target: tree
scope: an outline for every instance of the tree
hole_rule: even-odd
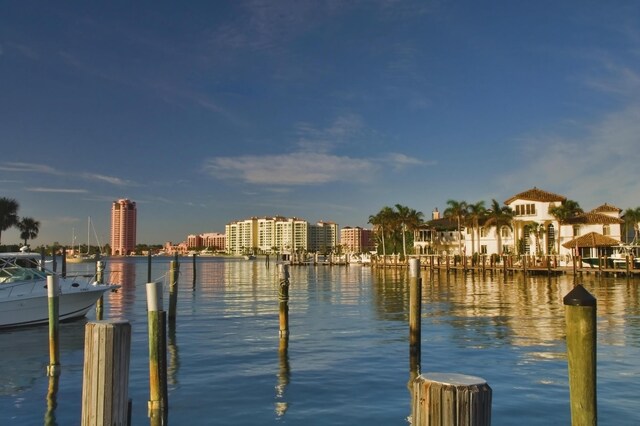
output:
[[[400,225],[402,235],[403,253],[405,260],[407,255],[406,250],[406,230],[412,231],[418,227],[423,223],[423,213],[402,205],[396,203],[395,208],[395,219]]]
[[[634,232],[634,236],[632,244],[637,244],[640,237],[640,207],[634,208],[628,208],[624,213],[624,217],[625,223],[627,230],[626,234],[628,235],[628,227],[631,226]]]
[[[524,233],[534,237],[536,245],[536,255],[542,255],[542,248],[540,244],[540,237],[544,229],[544,226],[536,222],[530,222],[523,226]]]
[[[558,244],[557,253],[560,253],[561,241],[561,231],[562,225],[566,223],[569,219],[577,216],[583,213],[583,211],[578,202],[568,199],[566,199],[558,205],[551,205],[548,211],[551,215],[555,217],[559,224],[558,229]]]
[[[511,227],[511,223],[514,216],[513,210],[507,206],[501,206],[497,200],[493,199],[491,206],[487,211],[488,220],[484,223],[486,227],[491,227],[495,226],[496,230],[496,236],[498,248],[498,255],[502,255],[503,250],[502,243],[502,238],[501,231],[502,227],[507,226]]]
[[[461,226],[467,214],[467,203],[464,201],[448,200],[446,205],[450,206],[444,210],[444,217],[451,219],[455,219],[457,223],[458,241],[458,254],[463,256],[462,247],[462,243]]]
[[[480,201],[473,204],[468,204],[466,216],[469,223],[471,227],[472,248],[472,254],[478,252],[479,254],[480,237],[479,233],[480,229],[479,223],[486,215],[486,210],[484,201]],[[474,233],[477,229],[478,235],[478,250],[475,249],[475,237]]]
[[[20,230],[20,238],[24,240],[24,244],[26,247],[28,239],[34,239],[38,237],[40,223],[34,219],[29,217],[25,217],[19,221],[17,225]]]
[[[17,212],[19,208],[19,204],[16,200],[3,197],[0,200],[0,243],[1,241],[1,236],[2,232],[18,224],[19,218]]]
[[[394,213],[391,207],[385,206],[375,215],[370,215],[368,223],[372,224],[375,228],[376,234],[381,233],[378,236],[381,240],[383,252],[383,255],[386,256],[385,236],[385,227],[391,228],[391,223],[393,220]]]

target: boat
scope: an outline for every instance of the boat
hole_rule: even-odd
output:
[[[87,253],[80,253],[79,246],[77,254],[73,245],[72,246],[74,252],[70,253],[67,253],[65,259],[67,263],[94,263],[102,258],[102,254],[95,253],[91,254],[90,251],[91,246],[90,243],[90,231],[92,227],[91,217],[88,218],[87,235]],[[75,234],[72,238],[72,244],[76,244],[75,243]],[[93,230],[95,235],[95,228],[94,230]],[[97,234],[96,239],[97,241]]]
[[[256,258],[256,256],[254,255],[245,255],[242,257],[246,260],[255,260]]]
[[[0,328],[16,327],[48,323],[48,300],[47,277],[56,274],[41,264],[41,254],[30,252],[24,247],[20,252],[6,253],[0,253]],[[76,276],[67,275],[67,277],[59,277],[59,304],[58,309],[60,321],[84,317],[88,311],[107,290],[115,290],[120,287],[116,285],[98,283],[95,276],[80,275]]]

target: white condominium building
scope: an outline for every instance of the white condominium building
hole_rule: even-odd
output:
[[[259,253],[294,252],[301,250],[308,251],[330,252],[337,244],[338,225],[333,223],[321,222],[310,224],[305,220],[298,218],[287,218],[280,216],[272,217],[252,218],[227,224],[225,228],[226,238],[226,251],[231,254]]]

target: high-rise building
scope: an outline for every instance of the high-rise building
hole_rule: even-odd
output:
[[[136,241],[137,215],[136,203],[126,199],[120,199],[112,203],[111,220],[111,255],[127,255],[135,251]]]

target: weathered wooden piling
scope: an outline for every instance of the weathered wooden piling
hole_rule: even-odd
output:
[[[409,315],[409,336],[410,354],[412,359],[419,364],[420,360],[421,340],[421,301],[422,297],[420,271],[420,263],[419,259],[409,259],[409,291],[410,295],[409,300],[410,304]]]
[[[104,269],[105,269],[103,261],[96,261],[96,282],[100,284],[104,283]],[[100,296],[96,303],[96,320],[103,320],[103,296]]]
[[[152,282],[152,256],[150,251],[147,256],[147,281],[145,282],[149,283]]]
[[[288,313],[289,285],[289,265],[285,264],[279,264],[278,267],[279,285],[278,289],[279,301],[279,336],[282,338],[288,338],[289,334],[289,317]]]
[[[45,414],[44,421],[44,426],[59,426],[56,420],[55,413],[57,406],[57,394],[59,386],[59,380],[60,376],[49,376],[47,395],[46,399],[47,401],[47,410]]]
[[[152,425],[157,425],[166,424],[166,420],[168,416],[167,379],[166,356],[166,314],[162,309],[162,283],[158,282],[153,282],[146,285],[148,317],[149,363],[150,398],[148,402],[148,415]]]
[[[62,261],[61,270],[61,275],[64,279],[66,276],[66,248],[63,247],[62,250],[61,263]]]
[[[130,408],[128,394],[129,373],[131,338],[131,327],[128,321],[115,320],[90,322],[85,325],[85,337],[82,400],[82,426],[98,426],[127,425],[129,420],[129,412]]]
[[[59,353],[59,287],[58,276],[54,275],[47,275],[48,307],[49,329],[49,348],[50,362],[47,368],[47,376],[56,376],[60,374]]]
[[[39,270],[41,271],[45,271],[45,259],[46,261],[45,253],[45,249],[43,246],[40,251],[40,259]]]
[[[597,333],[596,314],[596,300],[580,283],[562,299],[565,306],[566,336],[570,399],[572,425],[597,425],[596,362],[596,337]]]
[[[489,426],[491,421],[492,390],[483,378],[453,373],[427,373],[419,376],[413,383],[412,416],[411,425],[416,426]]]
[[[192,289],[195,290],[196,286],[197,269],[196,260],[197,255],[195,252],[192,257]]]
[[[176,317],[178,285],[179,265],[178,261],[175,260],[170,262],[170,268],[169,277],[170,281],[169,290],[169,313],[168,315],[169,321],[175,321]]]

